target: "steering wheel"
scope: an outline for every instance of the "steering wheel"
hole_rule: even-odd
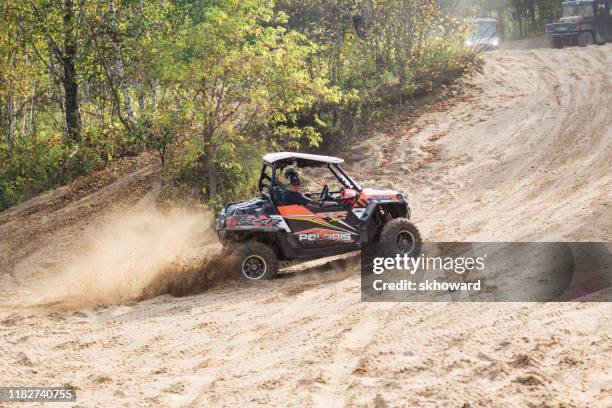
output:
[[[326,184],[323,188],[322,193],[321,191],[320,199],[323,201],[328,197],[329,193],[329,186],[327,185]]]

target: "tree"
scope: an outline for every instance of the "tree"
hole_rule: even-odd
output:
[[[61,84],[63,91],[61,103],[65,121],[67,142],[79,143],[83,126],[81,116],[79,101],[79,84],[77,68],[77,59],[79,55],[79,36],[81,28],[77,7],[73,0],[64,0],[60,2],[44,0],[29,0],[21,4],[6,6],[5,22],[16,23],[19,30],[19,35],[33,48],[35,56],[46,68],[53,77],[55,83]]]
[[[258,143],[258,139],[268,137],[271,142],[299,143],[300,139],[315,146],[320,140],[313,128],[292,128],[286,124],[296,120],[296,114],[300,109],[314,105],[317,101],[337,98],[336,92],[328,87],[324,78],[312,76],[308,69],[308,57],[317,48],[296,32],[288,31],[279,24],[284,22],[284,15],[274,15],[271,2],[257,0],[239,1],[219,1],[207,10],[203,22],[194,26],[186,27],[174,41],[161,43],[157,48],[161,54],[156,59],[164,63],[159,68],[162,73],[162,82],[171,83],[185,113],[199,134],[202,151],[201,160],[206,163],[207,183],[207,196],[212,202],[217,199],[219,173],[226,169],[241,165],[231,157],[238,143]]]
[[[307,2],[292,0],[25,0],[20,2],[0,0],[0,209],[72,179],[118,158],[156,150],[167,171],[198,189],[208,205],[241,198],[253,190],[261,151],[318,147],[325,139],[328,147],[348,142],[353,131],[376,115],[380,107],[402,101],[436,81],[447,81],[461,73],[476,56],[465,48],[456,22],[441,13],[436,0],[315,0]],[[534,0],[536,14],[545,0]]]

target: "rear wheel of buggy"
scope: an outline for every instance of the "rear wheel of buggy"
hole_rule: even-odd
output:
[[[420,256],[421,252],[422,242],[420,234],[415,225],[405,218],[398,218],[388,222],[383,228],[380,235],[380,239],[378,243],[378,250],[379,256],[388,257],[394,257],[397,255],[407,255],[414,258]]]
[[[578,46],[582,47],[586,47],[593,44],[594,41],[593,36],[590,32],[582,32],[578,37]]]
[[[237,244],[234,246],[231,254],[233,269],[237,271],[244,280],[251,281],[255,281],[268,280],[276,278],[278,274],[279,262],[273,249],[267,245],[256,241],[248,241],[248,242]]]

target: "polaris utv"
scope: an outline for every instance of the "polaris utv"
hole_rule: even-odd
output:
[[[258,188],[261,196],[249,201],[229,204],[223,208],[216,222],[217,234],[229,256],[233,269],[250,282],[276,278],[279,269],[297,263],[361,250],[372,256],[394,257],[398,254],[416,257],[421,253],[421,238],[418,230],[410,221],[410,209],[405,195],[396,191],[364,189],[342,169],[343,160],[339,158],[308,154],[284,152],[264,155]],[[301,184],[299,172],[312,172],[307,184],[323,186],[318,194],[300,192]]]
[[[589,46],[594,43],[602,45],[608,42],[612,41],[612,0],[576,0],[574,1],[568,1],[561,4],[562,12],[562,16],[559,22],[547,24],[545,28],[546,34],[549,39],[553,48],[562,48],[566,45],[577,45],[583,47]]]

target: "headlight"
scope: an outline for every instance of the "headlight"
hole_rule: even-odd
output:
[[[473,46],[473,41],[471,39],[467,39],[465,43],[466,45],[466,46],[470,47]]]
[[[495,38],[492,42],[493,46],[498,46],[499,44],[499,39]]]

